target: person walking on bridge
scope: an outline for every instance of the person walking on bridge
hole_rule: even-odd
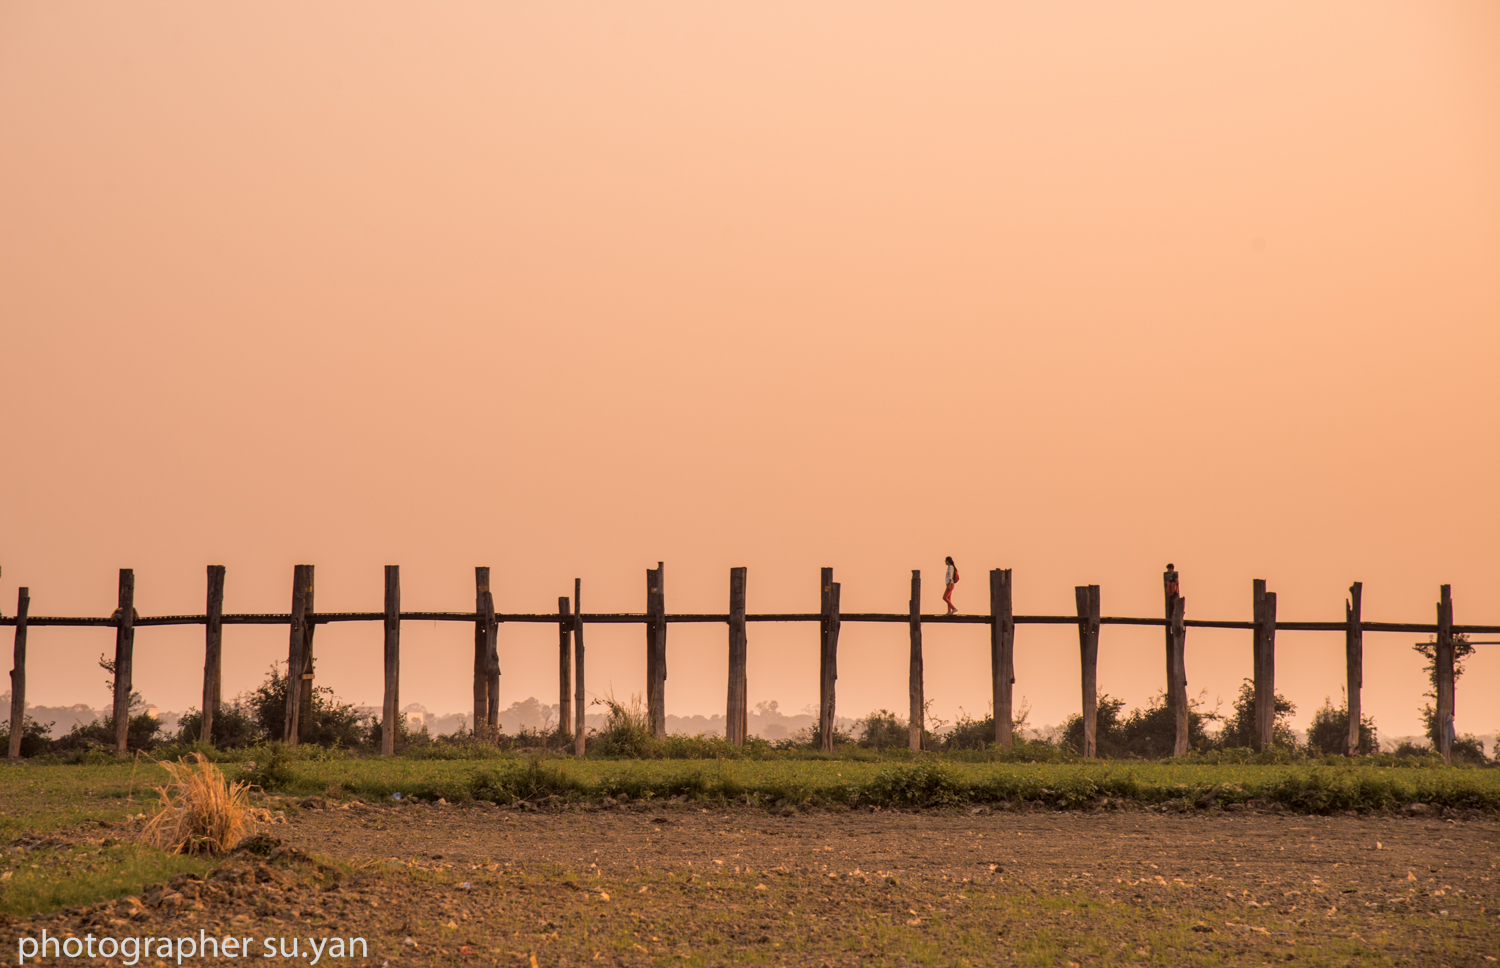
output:
[[[948,555],[945,559],[946,564],[945,575],[945,591],[943,595],[943,600],[948,607],[947,615],[952,615],[958,612],[951,599],[955,586],[960,578],[952,557]]]

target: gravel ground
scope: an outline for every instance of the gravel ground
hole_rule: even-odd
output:
[[[365,937],[375,964],[830,964],[1491,965],[1500,954],[1500,822],[1491,817],[1300,816],[1214,813],[1175,815],[1135,811],[823,812],[776,815],[748,807],[704,809],[691,803],[552,811],[505,809],[486,804],[330,807],[315,799],[270,831],[285,844],[263,855],[240,854],[200,883],[184,879],[163,891],[14,926],[20,931],[181,934],[203,930],[248,936]]]

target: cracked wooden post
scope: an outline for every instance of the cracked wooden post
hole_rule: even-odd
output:
[[[302,684],[306,675],[309,688],[311,684],[311,651],[312,625],[309,616],[314,612],[313,591],[313,565],[294,565],[294,583],[290,618],[286,704],[284,723],[284,741],[291,746],[297,745],[307,724],[303,722]]]
[[[666,735],[665,710],[665,681],[667,677],[666,656],[666,627],[664,599],[664,565],[659,561],[657,569],[647,569],[647,693],[648,711],[654,737],[664,740]]]
[[[29,587],[19,587],[18,593],[13,656],[13,667],[11,671],[11,700],[8,757],[13,760],[20,758],[22,741],[24,737],[25,709],[27,623],[29,614]]]
[[[1185,605],[1180,593],[1179,574],[1169,563],[1163,575],[1165,612],[1166,678],[1166,702],[1174,722],[1173,756],[1182,756],[1187,752],[1189,723],[1186,690],[1185,659],[1185,626],[1183,620]]]
[[[205,659],[200,731],[200,743],[212,744],[213,726],[221,704],[222,680],[222,612],[226,568],[222,565],[208,565],[207,572],[205,638]]]
[[[1258,752],[1274,747],[1275,703],[1275,653],[1276,593],[1266,592],[1266,581],[1259,579],[1253,581],[1254,611],[1254,664],[1255,730],[1252,746]]]
[[[1453,605],[1450,585],[1441,585],[1440,598],[1437,608],[1437,632],[1434,658],[1436,679],[1436,703],[1437,747],[1445,762],[1451,766],[1453,732],[1450,727],[1455,714],[1455,651],[1453,630]]]
[[[821,574],[821,598],[820,700],[819,709],[820,747],[822,752],[832,753],[834,748],[834,727],[836,711],[837,650],[840,627],[840,585],[832,581],[833,568],[823,568]]]
[[[1363,753],[1361,740],[1362,700],[1362,582],[1354,582],[1350,587],[1350,596],[1346,603],[1346,686],[1348,721],[1346,752],[1350,757]]]
[[[381,751],[383,755],[394,755],[401,714],[399,696],[400,656],[400,586],[398,565],[386,565],[385,570],[384,611],[384,687],[382,713]]]
[[[476,566],[476,602],[474,676],[474,723],[473,732],[476,739],[492,742],[498,735],[498,686],[499,668],[497,646],[497,626],[490,580],[490,569],[486,566]]]
[[[585,653],[583,629],[583,612],[581,606],[581,578],[575,578],[573,638],[574,646],[575,722],[574,735],[574,752],[577,757],[585,756],[586,748],[585,705]]]
[[[728,649],[728,692],[726,708],[726,738],[731,745],[743,746],[747,735],[747,653],[746,598],[747,570],[744,566],[731,568]]]
[[[909,606],[910,661],[909,670],[909,747],[914,752],[920,752],[925,721],[924,677],[922,643],[922,623],[920,611],[921,587],[921,570],[913,570]]]
[[[558,734],[569,734],[572,720],[572,692],[571,639],[573,620],[571,612],[571,602],[569,596],[560,596],[558,600],[559,616],[559,697]]]
[[[1174,720],[1174,757],[1184,756],[1189,752],[1190,726],[1190,713],[1185,665],[1185,598],[1178,595],[1170,602],[1172,612],[1168,615],[1170,693],[1169,700],[1173,706]]]
[[[1075,586],[1075,601],[1077,610],[1081,660],[1083,749],[1081,753],[1086,758],[1096,758],[1097,708],[1097,663],[1100,620],[1100,585]]]
[[[992,699],[995,741],[999,747],[1008,751],[1013,748],[1014,630],[1011,569],[993,569],[990,573],[990,590]]]
[[[113,710],[116,750],[122,754],[128,751],[128,733],[133,676],[133,650],[135,610],[133,605],[134,589],[133,569],[119,569],[118,606],[114,616],[117,628],[115,658]]]

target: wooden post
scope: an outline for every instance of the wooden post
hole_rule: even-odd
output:
[[[560,735],[569,733],[572,720],[572,698],[571,637],[573,621],[571,613],[571,603],[568,596],[560,596],[558,600],[560,645],[559,650],[559,714],[557,731]]]
[[[1174,739],[1173,756],[1185,756],[1189,750],[1190,714],[1187,692],[1187,683],[1185,665],[1185,598],[1177,594],[1169,602],[1171,610],[1168,616],[1169,654],[1169,691],[1168,700],[1174,712]]]
[[[1254,579],[1252,583],[1252,634],[1253,690],[1255,711],[1251,741],[1251,748],[1257,751],[1261,751],[1260,711],[1263,673],[1262,669],[1263,647],[1264,602],[1266,591],[1266,581],[1262,579]]]
[[[213,744],[213,727],[221,702],[222,664],[222,611],[226,568],[222,565],[208,565],[207,570],[206,617],[205,630],[205,659],[201,721],[200,728],[200,743]]]
[[[313,703],[315,669],[314,642],[316,627],[314,597],[314,566],[306,565],[306,620],[302,652],[302,673],[300,677],[300,701],[298,732],[298,742],[306,742],[310,740],[314,724]]]
[[[660,561],[656,569],[647,571],[648,596],[647,607],[647,692],[648,711],[654,735],[658,740],[666,737],[665,711],[665,681],[667,677],[666,656],[666,628],[664,598],[664,565]]]
[[[909,747],[914,752],[920,752],[925,721],[925,706],[922,640],[922,626],[920,610],[921,588],[921,570],[913,570],[909,606],[910,659],[909,672]]]
[[[473,703],[474,722],[473,734],[476,739],[491,741],[498,737],[498,683],[499,669],[497,645],[497,628],[490,582],[490,568],[476,566],[476,607]]]
[[[1011,569],[992,569],[990,574],[991,655],[992,677],[992,702],[996,745],[1008,751],[1013,748],[1014,625],[1011,573]]]
[[[382,755],[394,755],[401,714],[399,696],[400,656],[400,586],[398,565],[386,565],[385,570],[384,620],[384,688],[382,714]]]
[[[1348,726],[1347,743],[1347,755],[1354,756],[1363,752],[1361,744],[1362,697],[1362,582],[1354,582],[1350,587],[1350,596],[1346,603],[1346,657]]]
[[[1455,654],[1453,630],[1453,605],[1450,585],[1441,585],[1440,590],[1440,600],[1437,607],[1437,621],[1438,627],[1435,650],[1437,741],[1437,747],[1445,762],[1451,765],[1452,742],[1449,725],[1455,714]]]
[[[583,612],[581,606],[581,579],[575,577],[573,638],[574,642],[575,717],[574,741],[575,755],[579,757],[584,756],[586,749],[585,706],[585,654],[583,630]]]
[[[307,617],[313,610],[313,565],[295,565],[294,570],[294,583],[290,619],[286,706],[284,725],[284,741],[293,747],[298,743],[302,732],[301,684],[304,676],[304,658],[309,650],[311,625]]]
[[[822,612],[821,616],[820,685],[820,746],[822,752],[832,753],[834,748],[833,735],[836,710],[837,647],[840,625],[840,585],[832,581],[833,568],[823,568],[821,575]]]
[[[117,628],[115,662],[113,709],[117,752],[124,754],[128,748],[128,733],[133,676],[133,643],[135,610],[133,604],[134,578],[132,569],[119,569],[118,606],[115,616]]]
[[[1082,719],[1084,748],[1081,752],[1085,758],[1094,758],[1097,754],[1097,663],[1100,622],[1100,585],[1075,586],[1075,598],[1078,620],[1082,676]]]
[[[726,708],[726,738],[731,745],[743,746],[747,732],[747,655],[746,600],[747,570],[744,566],[731,568],[730,585],[729,629],[728,694]]]
[[[1270,749],[1274,744],[1275,706],[1275,652],[1276,594],[1265,590],[1265,580],[1255,580],[1253,588],[1255,599],[1255,675],[1254,684],[1255,706],[1255,733],[1252,746],[1258,751]]]
[[[29,587],[19,587],[18,592],[11,685],[12,689],[9,732],[8,757],[13,760],[20,758],[25,719],[25,676],[27,625],[29,610]]]

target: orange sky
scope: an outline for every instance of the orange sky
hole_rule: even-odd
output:
[[[748,565],[750,610],[816,610],[819,566],[834,566],[847,610],[904,610],[910,569],[924,568],[934,611],[944,554],[961,565],[960,607],[984,611],[988,567],[1014,568],[1017,612],[1071,612],[1074,584],[1099,582],[1106,614],[1158,615],[1162,564],[1179,565],[1191,618],[1249,618],[1251,578],[1268,578],[1284,619],[1341,619],[1344,589],[1363,579],[1367,619],[1431,622],[1439,583],[1453,583],[1458,622],[1500,622],[1500,447],[1500,10],[1490,3],[1361,3],[965,4],[0,4],[0,610],[29,584],[35,614],[108,614],[119,566],[135,567],[141,613],[202,611],[205,564],[227,564],[229,611],[287,610],[293,563],[316,563],[320,609],[379,609],[384,563],[401,563],[406,608],[472,609],[474,564],[492,565],[501,610],[548,611],[581,575],[587,610],[642,610],[645,568],[666,561],[668,610],[724,611],[731,565]],[[905,708],[905,629],[846,625],[841,647],[840,713]],[[34,630],[29,698],[40,704],[107,701],[93,659],[114,642],[107,630]],[[440,711],[469,705],[470,629],[407,626],[402,697]],[[816,700],[816,627],[751,628],[749,697],[794,710]],[[928,694],[939,717],[988,712],[986,630],[928,629]],[[1078,708],[1076,632],[1021,627],[1016,686],[1042,724]],[[1385,736],[1415,732],[1423,682],[1410,635],[1368,637],[1365,704]],[[202,629],[145,629],[137,635],[137,684],[151,702],[182,710],[200,697]],[[668,712],[722,713],[726,654],[722,628],[672,629]],[[1277,684],[1306,717],[1343,683],[1341,635],[1281,633]],[[320,631],[320,679],[352,702],[379,703],[380,631],[375,624]],[[1161,631],[1109,628],[1100,647],[1100,688],[1140,705],[1163,686]],[[555,628],[502,628],[503,700],[556,697]],[[1189,633],[1189,692],[1230,698],[1251,667],[1249,633]],[[639,692],[645,675],[642,632],[602,628],[590,634],[589,691]],[[1459,731],[1500,729],[1500,645],[1474,660],[1457,693]],[[228,629],[225,693],[251,687],[286,648],[285,629]]]

